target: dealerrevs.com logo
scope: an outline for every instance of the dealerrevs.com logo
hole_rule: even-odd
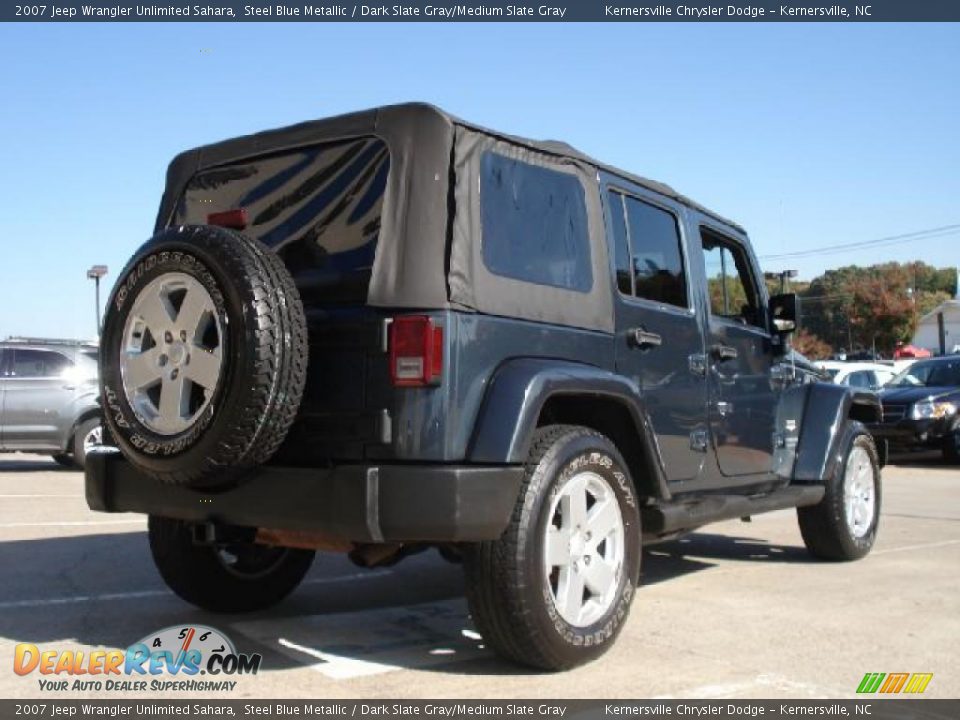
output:
[[[147,636],[125,649],[104,649],[85,651],[42,649],[30,643],[19,643],[15,649],[13,668],[16,675],[27,676],[37,673],[40,690],[45,691],[227,691],[232,691],[238,682],[231,677],[258,673],[262,659],[261,654],[238,654],[232,641],[220,631],[205,625],[171,626]]]

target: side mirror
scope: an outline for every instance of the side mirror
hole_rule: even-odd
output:
[[[771,323],[771,332],[780,335],[787,334],[796,330],[799,318],[799,300],[796,294],[791,293],[787,294],[779,294],[772,297],[769,304]]]

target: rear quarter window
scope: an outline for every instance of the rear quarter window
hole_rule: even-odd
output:
[[[584,189],[576,176],[486,151],[481,160],[480,193],[483,261],[488,270],[497,275],[523,281],[587,293],[593,285],[586,206]]]

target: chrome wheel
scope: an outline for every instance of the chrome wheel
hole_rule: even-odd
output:
[[[120,367],[124,391],[128,402],[138,420],[149,429],[161,435],[174,435],[189,429],[206,409],[220,381],[225,347],[223,330],[211,295],[197,279],[185,273],[171,272],[154,279],[135,298],[124,327]]]
[[[544,536],[544,571],[555,609],[568,624],[578,627],[587,627],[602,618],[613,604],[623,571],[625,529],[616,493],[604,478],[594,472],[583,472],[574,475],[567,480],[553,499]]]
[[[874,474],[874,466],[868,453],[863,447],[854,446],[848,457],[844,477],[844,508],[848,527],[854,538],[862,538],[867,534],[873,523],[876,510],[876,484]]]
[[[102,427],[98,424],[86,434],[83,439],[83,445],[84,453],[87,454],[93,448],[102,445]]]

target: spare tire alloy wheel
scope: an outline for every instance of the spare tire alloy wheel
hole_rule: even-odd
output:
[[[292,277],[278,256],[256,240],[235,231],[211,226],[183,226],[163,231],[145,244],[122,272],[107,309],[101,347],[101,385],[106,427],[124,456],[141,472],[167,483],[207,488],[231,486],[241,482],[249,470],[267,461],[281,445],[299,409],[307,371],[307,331],[303,307]]]
[[[209,404],[220,382],[225,346],[223,329],[210,293],[193,277],[181,272],[170,272],[161,275],[149,283],[135,298],[124,327],[120,366],[125,397],[136,417],[142,424],[160,435],[171,436],[185,431],[195,424]]]

